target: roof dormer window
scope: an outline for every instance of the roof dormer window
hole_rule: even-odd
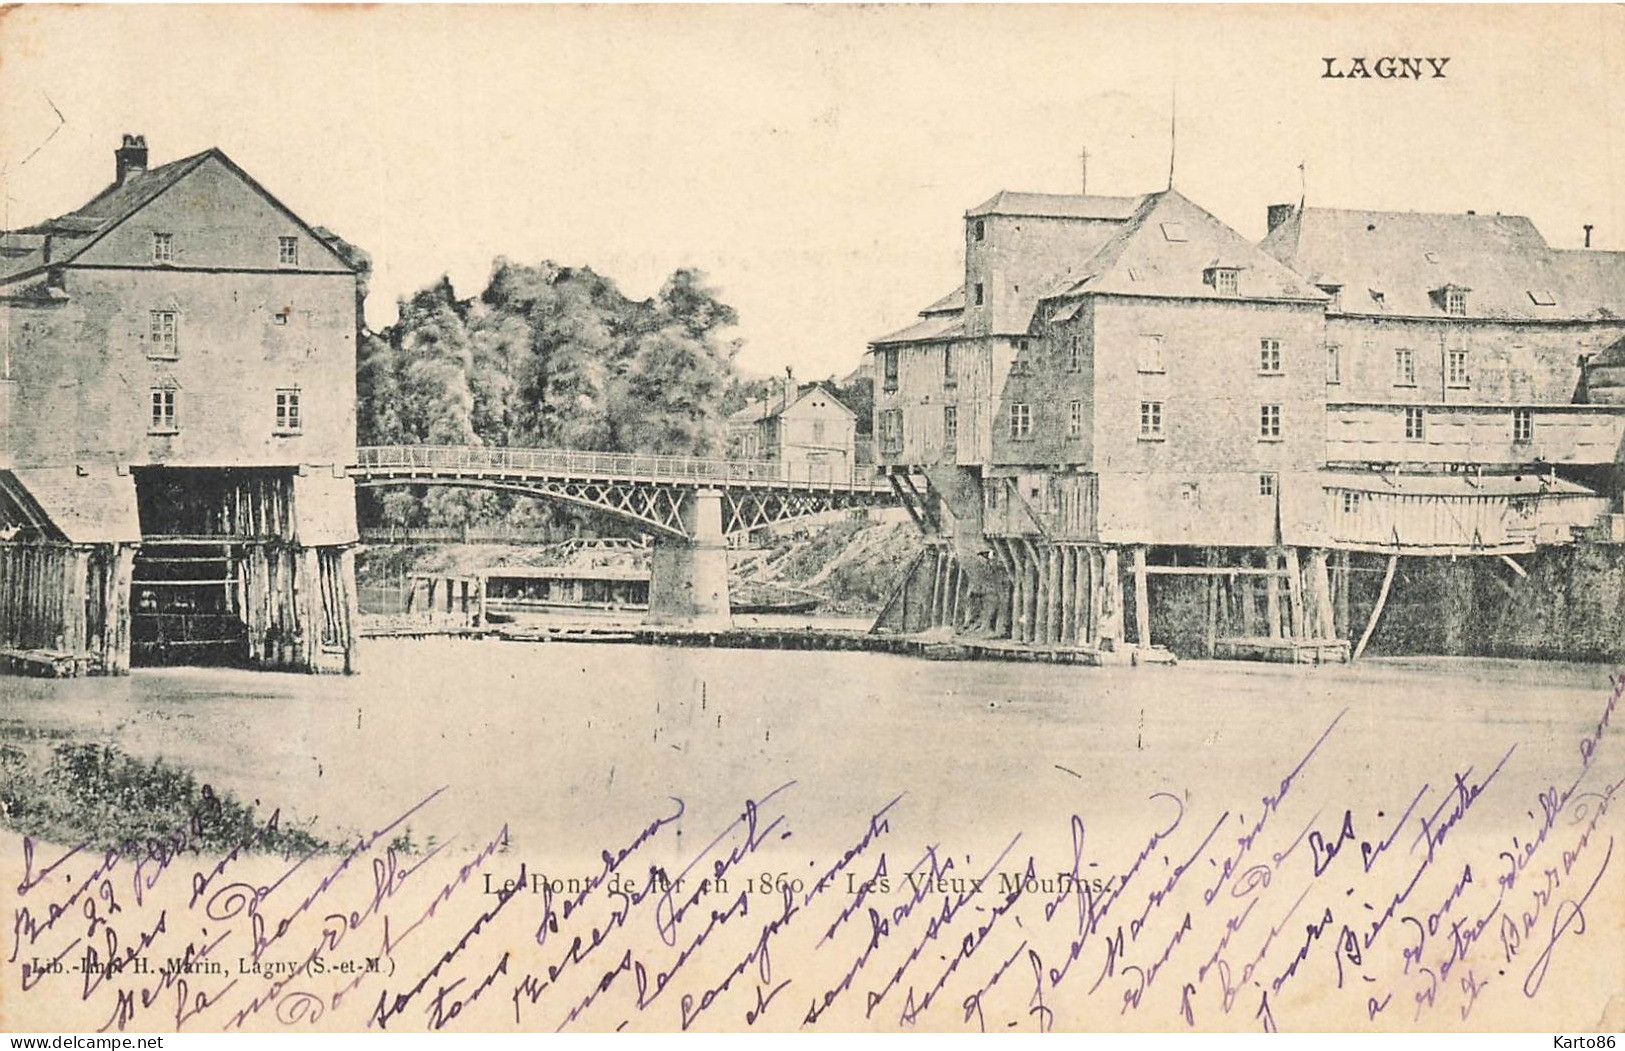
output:
[[[1467,316],[1467,293],[1471,290],[1465,287],[1453,284],[1447,284],[1434,290],[1432,294],[1437,304],[1450,316]]]
[[[1210,267],[1204,271],[1204,282],[1212,287],[1217,295],[1232,296],[1238,295],[1238,284],[1239,268],[1231,267],[1217,267]]]

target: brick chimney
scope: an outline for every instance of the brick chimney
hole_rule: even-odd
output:
[[[148,152],[146,143],[143,135],[134,135],[126,133],[123,137],[121,147],[115,151],[116,169],[116,185],[122,185],[130,173],[144,172],[148,166]]]
[[[1267,232],[1272,232],[1284,223],[1291,219],[1296,211],[1296,206],[1292,204],[1275,204],[1267,206]]]

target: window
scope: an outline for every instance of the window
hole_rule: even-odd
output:
[[[1416,386],[1414,355],[1411,349],[1397,349],[1394,356],[1395,368],[1394,384],[1400,386]]]
[[[984,285],[980,282],[974,283],[973,292],[974,305],[981,306],[985,303]]]
[[[1143,440],[1160,440],[1163,436],[1163,403],[1159,401],[1141,401],[1140,406],[1140,430],[1139,437]]]
[[[1067,365],[1068,371],[1081,371],[1083,351],[1081,336],[1074,334],[1069,339]]]
[[[1465,316],[1467,312],[1467,297],[1465,288],[1447,287],[1444,291],[1444,298],[1446,313],[1455,316]]]
[[[1330,344],[1327,348],[1326,369],[1326,383],[1331,384],[1340,384],[1340,346]]]
[[[951,452],[957,452],[957,406],[949,405],[943,407],[943,438],[945,449]]]
[[[154,262],[171,262],[173,257],[172,253],[173,243],[172,233],[153,233],[152,257]]]
[[[883,357],[883,390],[887,392],[897,391],[898,387],[899,361],[899,352],[897,348],[887,348],[882,351]]]
[[[822,443],[825,438],[825,421],[821,420],[814,420],[812,423],[812,441],[816,443]]]
[[[1069,402],[1068,425],[1068,435],[1072,438],[1077,438],[1082,436],[1084,429],[1084,403],[1080,400],[1073,400]]]
[[[149,426],[149,433],[173,433],[177,431],[176,418],[176,391],[172,388],[165,387],[151,389],[151,412]]]
[[[1145,334],[1140,336],[1138,351],[1138,372],[1159,373],[1164,371],[1164,359],[1163,355],[1164,337],[1159,334]]]
[[[1267,338],[1260,340],[1259,371],[1263,373],[1277,374],[1282,372],[1282,365],[1280,345],[1279,340]]]
[[[1265,497],[1274,496],[1276,493],[1276,475],[1269,473],[1259,474],[1259,495]]]
[[[1533,412],[1529,409],[1515,409],[1513,415],[1513,441],[1518,444],[1527,444],[1532,442],[1533,436]]]
[[[1405,439],[1410,440],[1422,440],[1424,436],[1424,409],[1417,407],[1406,407],[1404,413]]]
[[[882,453],[899,453],[902,449],[902,409],[887,409],[879,412],[879,433],[880,449]]]
[[[1210,284],[1218,295],[1234,296],[1238,294],[1238,269],[1230,267],[1212,267],[1207,270],[1204,275],[1206,283]]]
[[[957,378],[954,365],[954,349],[952,344],[944,344],[943,351],[943,386],[948,387],[957,387]]]
[[[299,249],[298,238],[293,236],[283,236],[278,238],[278,260],[280,265],[295,266],[299,264]]]
[[[1451,387],[1466,387],[1470,384],[1467,369],[1467,350],[1449,350],[1447,354],[1447,385]]]
[[[985,234],[985,220],[977,219],[973,225],[973,232],[974,240],[979,241],[984,240]]]
[[[1031,408],[1028,403],[1011,403],[1009,419],[1009,434],[1012,439],[1027,439],[1031,437],[1032,423]]]
[[[1281,436],[1281,406],[1277,404],[1261,405],[1259,436],[1260,440],[1279,440]]]
[[[178,323],[177,312],[169,310],[156,310],[150,312],[150,341],[146,352],[149,358],[172,359],[178,357]]]
[[[1344,515],[1351,515],[1356,513],[1360,510],[1361,495],[1358,491],[1342,491],[1341,496],[1341,510]]]
[[[297,388],[277,390],[275,397],[275,431],[286,434],[301,432],[302,428],[302,418],[300,404],[300,393]]]

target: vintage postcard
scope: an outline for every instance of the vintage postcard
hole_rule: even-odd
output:
[[[0,1027],[13,1033],[814,1031],[1534,1031],[1566,1048],[1608,1048],[1625,1022],[1625,739],[1625,14],[1619,6],[37,6],[0,10]]]

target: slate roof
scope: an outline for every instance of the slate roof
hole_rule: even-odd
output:
[[[1121,221],[1131,216],[1144,198],[1139,196],[1122,197],[1118,196],[1049,194],[1008,191],[1002,191],[986,202],[965,212],[967,218],[995,215],[1116,220]]]
[[[1466,289],[1467,318],[1518,320],[1568,320],[1625,317],[1625,253],[1553,250],[1527,217],[1306,208],[1298,210],[1260,242],[1260,248],[1318,285],[1341,285],[1340,312],[1360,316],[1447,317],[1442,289],[1451,285]]]
[[[0,233],[0,282],[40,269],[46,265],[66,262],[93,243],[99,236],[142,208],[197,167],[217,150],[209,150],[153,168],[131,172],[122,183],[110,185],[81,207],[61,216],[14,231]],[[50,258],[46,260],[44,250],[47,239],[50,244]]]
[[[343,240],[325,229],[310,227],[215,147],[150,169],[130,171],[122,183],[114,183],[72,212],[14,231],[0,232],[0,284],[44,271],[47,266],[64,265],[211,158],[216,159],[325,247],[345,270],[355,271],[339,247]]]
[[[729,423],[747,424],[775,418],[817,392],[821,392],[827,396],[832,404],[856,420],[856,415],[824,382],[814,382],[799,389],[796,399],[787,406],[779,395],[753,401],[729,416]]]
[[[952,339],[964,336],[965,328],[962,312],[932,314],[903,329],[872,341],[872,345],[881,345]]]
[[[1048,296],[1051,300],[1093,294],[1225,300],[1246,299],[1325,301],[1324,293],[1172,188],[1143,198],[1133,216],[1081,267],[1088,275]],[[1215,268],[1237,270],[1237,294],[1221,294],[1206,275]]]
[[[70,543],[138,542],[141,538],[133,478],[109,473],[82,476],[74,466],[56,468],[14,469],[10,472],[49,521]]]
[[[934,314],[951,313],[956,313],[963,310],[966,304],[965,287],[961,285],[920,312],[920,316],[930,316]]]
[[[1066,279],[1041,294],[1036,302],[1061,305],[1049,315],[1063,321],[1075,314],[1078,306],[1070,301],[1091,294],[1227,300],[1234,299],[1324,301],[1327,297],[1318,288],[1173,189],[1131,197],[1094,197],[1002,192],[966,215],[1001,214],[1060,215],[1113,221],[1122,224],[1093,254],[1074,267],[1086,276]],[[870,342],[876,346],[948,340],[964,336],[965,291],[962,286],[920,312],[923,320]],[[1215,266],[1237,270],[1237,295],[1220,294],[1206,276]]]

